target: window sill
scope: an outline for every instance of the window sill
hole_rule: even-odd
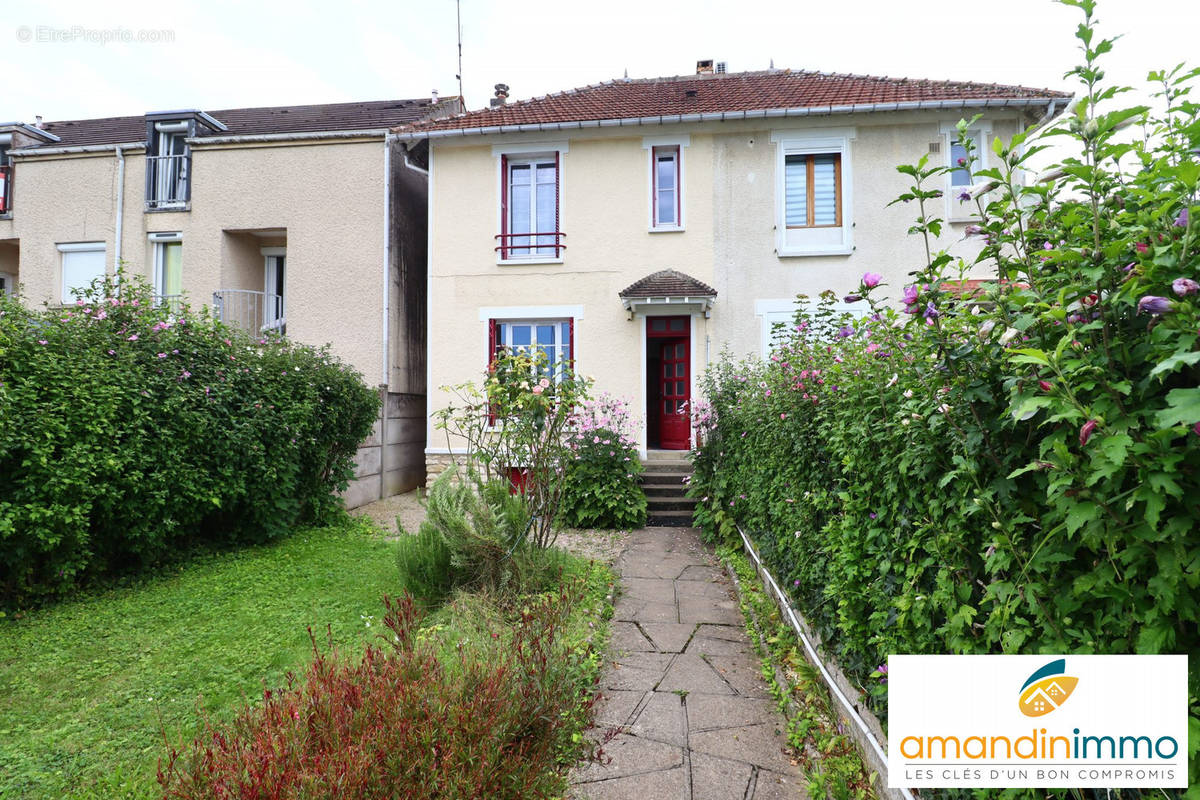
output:
[[[190,203],[181,205],[173,206],[151,207],[149,206],[145,207],[145,213],[160,213],[183,212],[190,212]]]
[[[542,265],[549,264],[563,264],[563,257],[551,258],[542,258],[534,257],[532,258],[523,258],[497,259],[496,264],[502,266]]]
[[[845,256],[852,255],[854,251],[854,247],[840,247],[823,249],[815,248],[807,248],[776,249],[776,255],[780,258],[806,257],[823,256]]]
[[[12,212],[6,212],[4,213],[0,213],[0,221],[5,220],[12,220]]]
[[[649,233],[681,233],[686,231],[686,228],[682,226],[653,226],[647,229]]]

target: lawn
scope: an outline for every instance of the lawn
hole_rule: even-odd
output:
[[[107,798],[156,796],[155,773],[165,734],[173,741],[195,734],[200,703],[218,719],[227,718],[244,699],[259,696],[263,683],[279,686],[288,671],[303,668],[312,652],[306,628],[311,625],[323,643],[328,625],[337,643],[356,646],[380,631],[381,595],[399,593],[395,548],[366,522],[346,522],[335,527],[303,530],[273,545],[210,555],[126,586],[93,593],[12,619],[0,619],[0,798]]]

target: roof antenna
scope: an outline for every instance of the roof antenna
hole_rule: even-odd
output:
[[[629,79],[629,74],[627,66],[624,71],[624,80],[628,81]]]
[[[769,69],[773,71],[775,67],[773,57],[769,59]]]
[[[461,0],[456,0],[457,47],[458,70],[455,77],[458,81],[459,95],[460,106],[465,110],[465,101],[463,97],[462,64],[462,36],[461,13]]]

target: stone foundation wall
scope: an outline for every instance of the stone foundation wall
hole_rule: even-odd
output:
[[[438,476],[454,463],[454,459],[457,458],[461,461],[464,457],[447,454],[425,453],[425,487],[431,486]]]

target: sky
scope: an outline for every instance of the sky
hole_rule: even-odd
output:
[[[458,93],[455,0],[394,0],[384,3],[361,0],[294,0],[280,4],[237,0],[146,2],[142,0],[60,0],[46,5],[0,0],[0,122],[72,119],[187,108],[202,109],[426,97],[435,89],[444,97]],[[573,0],[461,0],[463,92],[469,109],[486,106],[496,82],[508,83],[514,100],[622,77],[692,74],[698,59],[725,61],[730,72],[775,67],[834,72],[1011,83],[1074,90],[1076,85],[1062,76],[1077,60],[1073,31],[1082,13],[1047,0],[842,0],[828,3],[811,0],[608,0],[584,3]],[[1104,63],[1112,80],[1141,87],[1147,71],[1182,62],[1200,63],[1198,0],[1100,0],[1097,14],[1103,36],[1123,35]]]

